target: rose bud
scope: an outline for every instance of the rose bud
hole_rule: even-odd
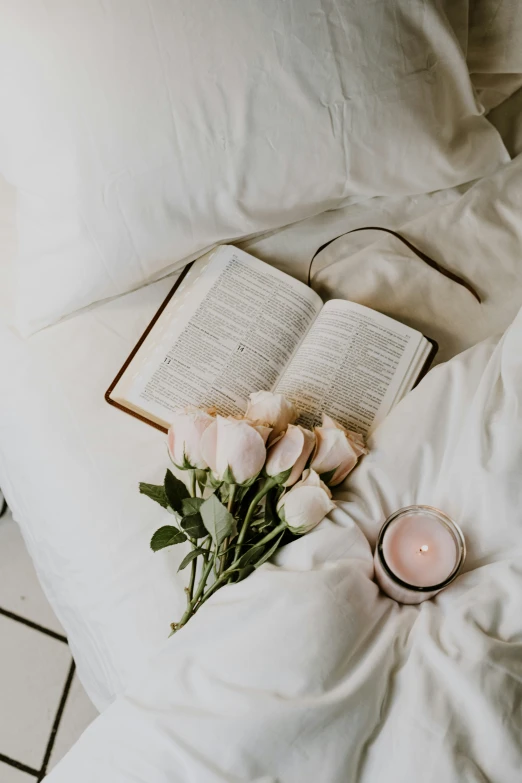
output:
[[[299,535],[305,534],[319,524],[326,515],[335,508],[335,504],[331,499],[331,493],[329,489],[320,479],[318,474],[312,470],[308,470],[303,473],[303,479],[297,483],[286,493],[282,496],[277,505],[278,514],[292,533]]]
[[[293,404],[282,395],[273,393],[269,391],[260,391],[251,394],[245,415],[245,418],[254,422],[266,424],[272,428],[269,440],[269,444],[273,442],[287,428],[288,424],[293,423],[297,417],[297,413]]]
[[[209,413],[193,406],[188,406],[175,412],[168,433],[168,447],[171,458],[175,465],[181,469],[206,469],[208,466],[201,453],[201,439],[204,432],[215,420]]]
[[[267,476],[276,476],[291,469],[290,474],[282,486],[288,487],[293,485],[300,478],[309,457],[315,446],[315,434],[299,425],[289,424],[284,435],[269,448],[265,468]]]
[[[328,474],[327,483],[331,486],[341,483],[348,474],[355,466],[360,456],[367,453],[362,436],[357,433],[346,430],[324,413],[322,426],[314,429],[316,437],[316,446],[310,467],[320,475]]]
[[[264,435],[259,432],[251,423],[243,419],[225,418],[217,415],[216,420],[206,429],[201,441],[201,451],[204,459],[217,479],[221,481],[227,480],[231,472],[235,484],[244,484],[256,477],[263,467],[266,457],[266,451]]]

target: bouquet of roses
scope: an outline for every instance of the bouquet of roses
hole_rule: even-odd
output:
[[[324,414],[322,425],[311,431],[295,423],[298,415],[293,405],[281,395],[263,391],[252,394],[244,418],[224,417],[190,406],[175,412],[168,436],[168,449],[174,470],[168,470],[162,485],[140,483],[140,492],[162,505],[173,517],[172,523],[157,530],[150,541],[154,551],[189,541],[191,548],[181,562],[179,570],[191,567],[187,589],[187,608],[179,622],[172,624],[172,633],[180,629],[214,592],[228,583],[241,581],[272,556],[284,541],[308,533],[335,507],[329,487],[341,483],[366,451],[362,437],[345,429]]]

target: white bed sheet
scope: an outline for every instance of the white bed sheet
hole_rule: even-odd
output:
[[[68,634],[81,679],[97,707],[103,708],[133,682],[162,645],[171,620],[178,615],[185,598],[176,570],[182,552],[149,553],[147,543],[151,532],[163,521],[162,512],[137,494],[138,480],[157,480],[165,468],[164,436],[110,407],[103,400],[104,390],[172,283],[172,278],[87,311],[24,341],[3,324],[0,331],[0,482],[18,520],[46,592]],[[519,501],[518,431],[518,336],[490,360],[493,344],[430,375],[385,424],[372,454],[353,478],[346,506],[334,515],[343,539],[326,539],[320,591],[332,589],[338,573],[339,613],[328,627],[332,651],[329,666],[349,668],[356,694],[353,724],[340,723],[350,745],[340,761],[332,749],[332,780],[372,737],[376,718],[397,710],[398,721],[386,721],[384,755],[366,755],[371,783],[383,779],[382,758],[408,759],[403,730],[392,731],[408,717],[408,731],[415,732],[416,747],[434,751],[429,762],[443,780],[441,741],[429,743],[438,725],[429,713],[423,725],[418,718],[425,701],[438,702],[439,679],[418,679],[407,655],[402,679],[413,676],[417,690],[406,689],[404,699],[386,701],[383,689],[367,690],[377,677],[386,679],[397,664],[378,656],[349,657],[350,633],[375,635],[377,650],[388,651],[397,637],[410,652],[409,609],[385,608],[368,578],[369,550],[360,529],[372,536],[386,512],[411,501],[436,502],[455,515],[487,509],[487,517],[478,516],[481,537],[472,538],[470,563],[479,569],[494,560],[485,583],[466,577],[492,607],[487,616],[470,616],[471,650],[490,655],[485,670],[492,670],[485,696],[477,684],[484,673],[475,656],[471,670],[455,669],[454,658],[429,645],[439,631],[437,606],[445,606],[446,597],[426,607],[415,626],[420,655],[428,657],[441,677],[468,678],[472,704],[493,714],[487,732],[504,720],[508,706],[495,711],[484,697],[504,683],[522,675],[511,665],[521,633],[516,564],[504,574],[504,562],[519,540],[519,526],[512,514]],[[460,196],[457,191],[409,200],[372,200],[247,243],[248,250],[303,278],[315,247],[356,225],[381,224],[396,227],[446,265],[473,281],[485,299],[480,307],[467,292],[421,263],[393,238],[357,234],[332,244],[317,261],[319,290],[352,298],[408,320],[439,340],[443,359],[487,336],[504,330],[522,303],[520,191],[522,180],[522,160],[518,159]],[[159,761],[146,783],[173,779],[169,753],[182,753],[184,780],[228,780],[224,771],[210,769],[207,756],[195,764],[194,749],[183,750],[167,717],[160,740],[150,738],[150,746],[170,761],[163,772]],[[121,733],[120,714],[134,699],[159,717],[175,683],[157,685],[145,674],[147,690],[138,690],[112,712],[115,766],[123,747],[137,764],[127,742],[137,730],[149,731],[138,713],[130,718],[129,731]],[[483,389],[468,430],[476,471],[467,482],[457,481],[466,464],[448,458],[478,386]],[[467,724],[459,724],[460,764],[473,782],[470,758],[483,758],[480,744],[483,734],[471,715]],[[464,598],[450,605],[450,634],[442,645],[454,651],[466,614],[478,599],[465,582]],[[316,547],[306,542],[285,553],[289,570],[315,573]],[[189,687],[193,686],[188,660],[203,641],[198,620],[179,648]],[[318,648],[309,647],[297,660],[291,688],[310,688],[309,668]],[[111,771],[107,781],[117,782],[118,766],[107,767],[107,748],[98,749],[95,728],[89,770]],[[507,729],[498,735],[507,754],[505,782],[520,759]],[[245,722],[245,754],[256,744],[251,741],[272,717],[260,711],[261,724]],[[257,585],[274,572],[270,568],[242,587],[258,607]],[[208,609],[236,613],[230,593],[223,592]],[[277,623],[282,629],[300,592],[289,591]],[[312,602],[314,584],[303,596],[305,612],[321,614],[322,600]],[[160,672],[169,666],[170,646],[151,665]],[[458,471],[446,485],[435,478],[442,459],[445,471]],[[400,624],[373,627],[381,609]],[[345,591],[359,596],[354,617],[344,600]],[[240,710],[257,711],[245,694],[238,693]],[[345,551],[343,541],[353,553],[338,566],[327,564]],[[395,780],[414,780],[419,767],[411,767]],[[345,622],[348,630],[335,645],[333,631]],[[182,711],[176,727],[187,718],[192,692]],[[385,444],[400,441],[403,458]],[[490,520],[503,497],[507,498],[491,528]],[[486,628],[482,637],[474,635],[476,625]],[[453,723],[443,731],[449,744]],[[422,417],[411,400],[422,401]],[[463,699],[462,685],[458,685],[455,698]],[[347,717],[341,699],[338,716]],[[440,714],[455,715],[441,705]],[[505,687],[498,699],[509,699]],[[509,481],[509,494],[499,478]],[[219,688],[235,689],[219,680]]]
[[[170,621],[178,615],[184,602],[183,581],[175,573],[182,552],[151,553],[148,549],[149,534],[162,523],[163,513],[137,494],[139,480],[157,481],[166,466],[163,435],[105,404],[104,391],[173,282],[172,278],[89,310],[24,341],[5,326],[0,331],[0,483],[19,523],[49,599],[68,634],[83,685],[100,710],[128,685],[130,677],[164,640]],[[480,308],[468,293],[424,265],[392,237],[352,235],[357,252],[340,240],[325,251],[328,257],[340,243],[343,250],[329,269],[322,269],[326,259],[318,258],[320,289],[357,300],[408,320],[439,340],[445,358],[489,334],[504,329],[522,301],[519,249],[522,231],[517,212],[522,159],[460,197],[457,191],[412,199],[374,200],[316,218],[247,244],[250,251],[303,278],[316,246],[356,225],[403,225],[408,236],[462,274],[468,274],[485,293],[485,302]],[[484,224],[483,235],[477,236],[477,228],[494,208],[494,221]],[[473,254],[467,258],[459,248],[473,245]],[[375,240],[364,249],[359,243]],[[494,257],[495,276],[490,275]]]
[[[49,783],[269,783],[517,783],[522,762],[522,451],[522,312],[498,343],[494,337],[434,369],[414,392],[398,405],[370,441],[371,451],[341,494],[340,507],[312,533],[282,549],[275,564],[266,565],[244,582],[222,590],[137,675],[127,691],[89,729],[49,778]],[[373,541],[385,516],[402,505],[418,502],[437,505],[460,522],[468,543],[468,556],[463,574],[435,599],[417,606],[401,606],[381,594],[372,579],[371,548],[362,531]]]
[[[67,633],[83,685],[100,711],[126,686],[132,673],[166,638],[170,623],[184,605],[183,582],[176,572],[182,552],[151,553],[148,548],[149,535],[161,524],[162,512],[136,493],[139,480],[159,481],[165,469],[165,451],[162,434],[107,405],[102,395],[174,281],[171,277],[133,293],[92,308],[24,341],[5,324],[0,329],[0,483],[23,533],[45,592]],[[399,225],[439,204],[453,203],[459,196],[458,189],[432,195],[398,199],[376,199],[307,221],[248,244],[249,250],[304,278],[310,256],[322,243],[353,226],[371,224]]]

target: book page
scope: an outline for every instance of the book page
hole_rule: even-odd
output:
[[[381,421],[394,403],[405,378],[421,347],[426,341],[420,333],[364,306],[341,300],[332,300],[327,302],[277,385],[276,390],[292,400],[300,411],[299,423],[310,428],[320,422],[322,412],[326,412],[347,428],[366,435]]]
[[[237,249],[230,246],[223,246],[217,250],[181,302],[172,299],[172,310],[161,337],[142,365],[134,373],[125,395],[131,404],[168,423],[170,414],[179,407],[189,404],[216,408],[221,414],[244,414],[249,394],[257,390],[272,389],[323,305],[318,295],[302,283]]]

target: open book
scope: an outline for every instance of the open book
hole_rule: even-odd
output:
[[[174,410],[189,404],[216,409],[222,415],[243,415],[250,393],[264,389],[279,392],[294,402],[300,413],[299,423],[310,427],[319,422],[324,411],[348,428],[367,436],[427,370],[438,347],[421,333],[371,309],[346,300],[331,300],[325,303],[305,284],[232,246],[223,245],[200,258],[184,271],[106,394],[107,401],[160,429],[167,430]]]

